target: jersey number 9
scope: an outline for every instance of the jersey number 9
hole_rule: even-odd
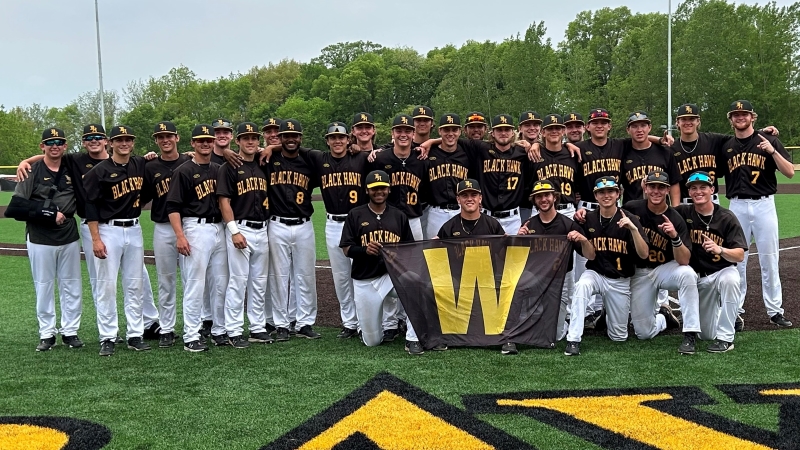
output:
[[[358,202],[358,192],[355,190],[351,190],[349,193],[349,202],[352,204],[354,204]]]

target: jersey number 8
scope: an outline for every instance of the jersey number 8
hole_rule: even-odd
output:
[[[304,201],[304,192],[297,192],[296,197],[296,203],[298,204],[302,204]]]

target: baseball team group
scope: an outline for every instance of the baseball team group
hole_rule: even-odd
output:
[[[157,122],[152,134],[160,153],[134,156],[135,133],[129,126],[115,125],[108,134],[101,124],[85,125],[81,139],[85,152],[67,153],[67,135],[57,127],[43,130],[40,154],[19,163],[18,182],[5,215],[26,221],[26,240],[35,289],[40,340],[36,351],[48,351],[57,344],[57,334],[70,349],[84,346],[78,335],[82,310],[81,245],[84,252],[96,311],[101,356],[111,356],[120,343],[135,351],[150,350],[149,339],[168,349],[180,339],[188,352],[208,351],[207,343],[239,349],[297,338],[317,339],[316,237],[312,221],[312,193],[319,187],[326,214],[325,237],[342,324],[338,339],[359,338],[369,347],[392,341],[403,332],[409,355],[448,348],[420,342],[386,271],[381,244],[429,239],[460,239],[485,235],[565,235],[575,252],[563,284],[556,334],[567,355],[578,355],[585,328],[604,328],[612,341],[626,341],[631,325],[638,339],[649,339],[670,328],[682,328],[681,354],[695,354],[699,340],[711,341],[706,350],[716,354],[734,349],[735,332],[742,331],[749,243],[755,239],[761,268],[762,294],[768,320],[780,328],[793,325],[784,315],[779,267],[778,224],[774,198],[778,171],[790,179],[795,171],[774,127],[755,129],[757,114],[750,102],[740,99],[729,106],[730,135],[701,132],[700,108],[693,104],[680,105],[675,123],[681,138],[651,135],[651,119],[645,111],[633,112],[623,120],[629,138],[609,138],[613,117],[603,108],[560,115],[524,111],[518,119],[503,113],[489,120],[480,112],[440,115],[437,138],[430,137],[437,119],[427,105],[393,118],[390,144],[375,144],[375,125],[369,112],[356,113],[349,125],[334,121],[325,130],[326,152],[302,147],[303,127],[296,119],[267,118],[261,126],[248,121],[235,126],[224,118],[193,127],[190,153],[178,153],[179,134],[172,121]],[[157,290],[153,290],[146,267],[140,213],[150,201]],[[120,276],[126,327],[125,339],[120,338],[117,295]],[[182,284],[182,336],[176,334],[178,267]],[[730,209],[719,206],[718,179],[723,176]],[[516,342],[504,342],[501,353],[517,354]],[[59,293],[61,316],[57,327],[55,288]]]

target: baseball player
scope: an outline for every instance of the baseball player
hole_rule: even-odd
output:
[[[96,293],[97,321],[101,344],[100,356],[113,356],[119,327],[118,323],[116,295],[118,273],[122,273],[123,289],[126,293],[124,303],[127,327],[127,345],[129,349],[139,351],[150,350],[150,346],[143,341],[144,326],[142,310],[144,259],[143,239],[139,221],[141,210],[141,194],[144,178],[146,161],[141,157],[132,155],[135,137],[133,131],[127,126],[118,125],[112,128],[110,135],[110,144],[113,151],[112,156],[93,167],[83,178],[86,193],[86,215],[91,234],[97,272]]]
[[[371,151],[376,149],[375,140],[375,129],[373,116],[366,112],[361,112],[355,114],[351,123],[351,130],[349,140],[350,148],[352,152],[361,151]]]
[[[672,185],[665,172],[652,171],[645,177],[645,199],[631,201],[624,207],[639,219],[649,242],[648,256],[639,261],[634,275],[631,280],[631,320],[638,339],[650,339],[666,328],[675,328],[678,324],[668,305],[658,306],[658,290],[677,290],[681,301],[684,339],[678,350],[683,354],[695,354],[695,335],[700,331],[700,326],[698,308],[697,275],[689,265],[691,254],[691,239],[687,225],[679,213],[667,203],[666,197]],[[652,314],[658,308],[659,315]]]
[[[275,145],[280,145],[280,139],[278,134],[281,121],[281,119],[276,117],[268,117],[264,122],[261,128],[262,135],[264,140],[264,146]]]
[[[431,205],[428,214],[427,226],[424,235],[429,239],[437,235],[443,224],[459,214],[460,208],[457,198],[457,187],[460,182],[468,178],[470,160],[464,149],[459,146],[458,139],[461,133],[461,124],[459,115],[450,113],[440,117],[438,130],[441,137],[441,144],[432,146],[427,159],[427,179],[430,190]]]
[[[579,164],[576,158],[572,156],[562,141],[566,129],[562,117],[557,114],[550,114],[545,117],[544,129],[545,151],[541,152],[542,162],[533,163],[534,174],[531,178],[542,181],[546,180],[555,185],[560,195],[556,196],[555,210],[571,219],[572,219],[576,211],[575,206],[576,187],[579,182]]]
[[[570,313],[571,317],[578,318],[582,316],[593,296],[597,294],[601,295],[606,306],[607,315],[606,319],[608,336],[614,341],[625,341],[628,335],[628,317],[631,311],[631,298],[630,279],[633,275],[639,258],[646,258],[648,254],[648,241],[637,218],[616,206],[620,196],[620,186],[613,177],[599,177],[596,182],[594,197],[598,204],[598,208],[585,214],[583,228],[588,239],[595,249],[595,258],[587,262],[586,269],[576,284]],[[568,329],[565,355],[572,356],[579,355],[581,339],[584,329],[584,320],[571,320]]]
[[[366,178],[366,191],[369,198],[369,203],[351,209],[342,232],[340,246],[345,254],[353,260],[351,275],[353,279],[355,304],[362,340],[368,346],[378,346],[384,341],[382,322],[384,311],[383,302],[388,301],[397,302],[397,296],[380,252],[383,243],[402,242],[413,242],[414,238],[407,218],[401,210],[390,205],[387,201],[390,192],[390,176],[384,171],[376,170],[369,173]],[[413,327],[409,322],[407,330],[405,350],[412,355],[422,355],[424,351],[414,331]]]
[[[564,116],[564,124],[566,127],[566,136],[568,142],[575,144],[584,140],[585,126],[586,125],[580,113],[576,112],[572,112]]]
[[[302,139],[302,127],[299,121],[290,118],[281,122],[279,133],[281,141],[281,151],[273,155],[264,170],[268,173],[270,189],[268,193],[270,206],[271,222],[268,228],[270,260],[269,282],[274,322],[277,329],[276,342],[288,341],[290,322],[288,304],[290,283],[296,286],[297,314],[297,335],[310,339],[316,339],[322,336],[311,327],[316,321],[317,303],[315,263],[316,259],[314,229],[310,219],[313,212],[311,196],[315,184],[313,167],[306,158],[298,153]]]
[[[525,111],[521,113],[519,120],[519,139],[527,142],[531,144],[538,143],[542,138],[541,134],[543,121],[539,113],[535,111]],[[528,196],[523,196],[520,206],[520,220],[527,220],[533,213],[534,209],[531,200]],[[534,181],[534,177],[526,177],[526,184],[524,187],[524,192],[531,192]]]
[[[680,185],[681,175],[672,152],[658,143],[650,141],[651,120],[645,112],[637,111],[630,114],[627,120],[627,132],[631,138],[630,146],[626,146],[622,160],[621,175],[621,184],[624,191],[623,204],[630,201],[643,198],[643,192],[642,181],[648,173],[655,171],[665,172],[672,183],[669,194],[671,205],[676,207],[680,202]]]
[[[474,111],[467,114],[464,130],[464,134],[466,139],[485,140],[488,127],[485,116],[482,112]]]
[[[747,242],[754,238],[758,251],[761,270],[763,300],[771,322],[780,327],[791,327],[792,323],[783,316],[781,282],[779,274],[778,223],[773,194],[777,192],[776,170],[788,178],[794,177],[794,168],[782,143],[775,137],[756,133],[753,124],[758,116],[748,100],[739,100],[732,103],[728,115],[729,120],[734,130],[734,136],[723,145],[724,161],[727,165],[726,182],[726,195],[730,200],[730,210],[735,214],[741,225]],[[745,253],[743,262],[737,265],[740,276],[741,291],[739,305],[740,314],[744,312],[743,307],[747,289],[746,270],[749,251]]]
[[[155,124],[153,137],[160,150],[160,155],[156,158],[148,161],[145,167],[145,177],[142,192],[142,204],[152,200],[151,211],[151,218],[154,223],[153,240],[153,247],[158,278],[158,301],[161,330],[158,344],[160,348],[168,348],[174,345],[176,337],[174,330],[176,321],[177,297],[177,269],[179,256],[176,246],[176,237],[169,220],[167,209],[167,197],[173,170],[191,159],[188,155],[178,154],[179,137],[175,125],[167,120]]]
[[[212,122],[215,139],[213,152],[211,156],[211,161],[221,166],[226,162],[225,152],[226,150],[231,151],[231,143],[233,139],[233,125],[230,120],[223,118],[219,118]]]
[[[244,122],[237,127],[236,142],[244,165],[236,168],[226,162],[219,169],[216,192],[222,217],[227,229],[227,256],[229,271],[229,279],[225,296],[225,329],[233,348],[240,349],[249,347],[249,343],[273,343],[265,326],[267,322],[266,306],[266,290],[269,270],[268,221],[269,216],[267,190],[267,178],[255,157],[259,150],[260,136],[256,123]],[[249,324],[249,336],[246,340],[243,335],[245,294]]]
[[[215,140],[212,125],[200,124],[193,127],[191,145],[194,151],[194,157],[174,170],[167,198],[167,211],[175,236],[184,287],[183,304],[184,336],[184,350],[192,352],[208,351],[208,347],[201,336],[203,302],[206,291],[210,300],[209,310],[213,323],[210,336],[216,346],[230,345],[226,332],[224,310],[229,271],[227,261],[226,240],[216,194],[219,165],[211,161]]]
[[[706,350],[712,353],[722,353],[734,348],[735,322],[738,312],[740,292],[740,278],[735,266],[743,261],[748,246],[741,226],[733,213],[713,202],[714,184],[715,178],[706,172],[697,171],[687,177],[688,192],[692,200],[691,205],[681,205],[676,208],[688,225],[692,243],[691,267],[698,273],[699,317],[701,331],[698,336],[704,340],[715,340]]]
[[[425,142],[430,139],[432,129],[434,121],[434,115],[431,107],[420,105],[415,107],[412,113],[414,121],[414,137],[412,141],[412,147],[415,148],[421,143]],[[422,213],[420,220],[421,227],[423,234],[423,238],[430,238],[424,234],[427,229],[427,222],[430,208],[428,204],[428,198],[426,197],[421,199]]]
[[[566,215],[557,211],[557,207],[560,196],[557,183],[544,179],[540,179],[534,185],[531,196],[538,213],[523,224],[518,234],[525,235],[566,235],[568,240],[573,243],[573,250],[588,260],[593,260],[595,256],[594,246],[588,240],[581,227]],[[574,284],[572,275],[573,261],[572,251],[570,253],[567,272],[562,287],[561,301],[557,323],[558,328],[557,337],[559,341],[566,336],[567,330],[566,318],[571,305],[574,288]]]
[[[78,229],[74,216],[77,208],[73,180],[62,160],[67,141],[65,133],[56,127],[44,130],[39,147],[44,153],[44,159],[33,164],[30,176],[17,184],[12,198],[6,211],[6,216],[26,221],[26,243],[36,295],[36,307],[40,340],[35,351],[47,351],[56,345],[56,333],[61,333],[63,343],[70,348],[83,348],[83,343],[78,336],[82,310],[82,282],[80,264],[80,249]],[[57,330],[54,291],[57,279],[61,309],[61,328]],[[18,208],[18,213],[14,215],[13,208]]]

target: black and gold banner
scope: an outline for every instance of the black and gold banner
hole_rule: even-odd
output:
[[[572,249],[565,236],[489,236],[483,237],[449,240],[434,240],[400,244],[385,244],[382,253],[397,293],[420,340],[428,349],[442,343],[451,346],[483,346],[500,345],[507,342],[550,348],[554,346],[561,293],[570,253]]]

